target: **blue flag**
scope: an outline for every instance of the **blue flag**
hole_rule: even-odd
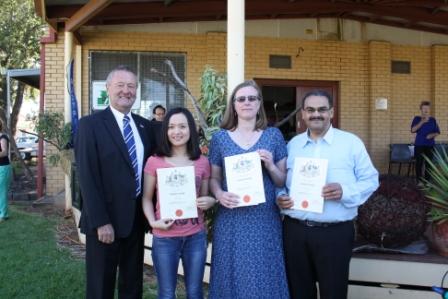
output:
[[[78,114],[78,108],[77,101],[75,93],[74,84],[74,59],[72,59],[68,66],[68,72],[67,70],[68,78],[68,84],[67,88],[70,96],[71,110],[71,146],[73,146],[73,139],[78,127],[78,123],[79,119]]]

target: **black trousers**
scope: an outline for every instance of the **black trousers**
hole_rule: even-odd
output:
[[[419,180],[424,176],[425,180],[429,180],[428,164],[424,158],[423,155],[427,156],[431,160],[433,156],[433,147],[431,146],[415,146],[414,153],[415,158],[416,162],[416,176],[417,180]]]
[[[105,244],[99,241],[97,235],[86,235],[86,270],[87,274],[86,291],[86,298],[91,299],[113,299],[117,272],[118,267],[118,298],[123,299],[138,299],[142,298],[143,269],[144,237],[144,228],[134,225],[134,229],[128,237],[124,238],[116,238],[112,244]]]
[[[317,289],[316,282],[319,286],[319,294],[321,299],[345,299],[347,294],[349,271],[349,265],[352,254],[352,250],[354,241],[354,226],[353,221],[342,222],[328,227],[310,227],[300,223],[292,218],[286,216],[283,223],[283,238],[286,263],[286,268],[291,298],[310,299],[317,299]]]

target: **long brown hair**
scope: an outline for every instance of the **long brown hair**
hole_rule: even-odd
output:
[[[190,137],[187,143],[187,154],[190,160],[194,161],[198,159],[201,154],[199,146],[199,138],[197,130],[194,119],[191,113],[188,109],[181,107],[177,107],[169,110],[162,122],[161,131],[161,137],[159,141],[158,148],[156,152],[157,155],[163,157],[172,157],[172,146],[169,140],[168,136],[169,122],[171,117],[176,114],[182,114],[186,117],[190,133]]]
[[[268,123],[266,115],[263,104],[263,99],[261,90],[254,80],[248,80],[241,83],[235,87],[231,95],[230,101],[226,108],[221,126],[221,128],[233,131],[235,130],[238,124],[238,116],[235,110],[234,104],[235,102],[235,96],[237,92],[241,89],[245,87],[252,87],[257,91],[260,102],[260,106],[258,111],[257,116],[256,122],[254,130],[262,130],[266,129]]]

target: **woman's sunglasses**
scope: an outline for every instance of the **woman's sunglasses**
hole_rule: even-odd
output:
[[[246,101],[246,98],[249,102],[253,102],[261,99],[257,96],[249,95],[251,96],[240,96],[235,98],[235,101],[241,103],[242,103]]]

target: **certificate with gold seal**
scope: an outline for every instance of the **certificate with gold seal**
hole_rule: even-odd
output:
[[[194,166],[162,168],[157,169],[157,181],[159,198],[160,214],[161,219],[181,219],[198,218],[196,199],[195,175]]]
[[[256,152],[249,153],[231,156],[225,158],[225,169],[228,192],[236,194],[241,198],[238,206],[246,206],[257,205],[266,201],[265,197],[262,173],[261,160],[259,154]]]
[[[322,196],[322,189],[326,183],[328,163],[328,159],[306,158],[295,158],[291,182],[290,195],[294,202],[292,209],[296,209],[310,212],[323,213],[324,199]]]

